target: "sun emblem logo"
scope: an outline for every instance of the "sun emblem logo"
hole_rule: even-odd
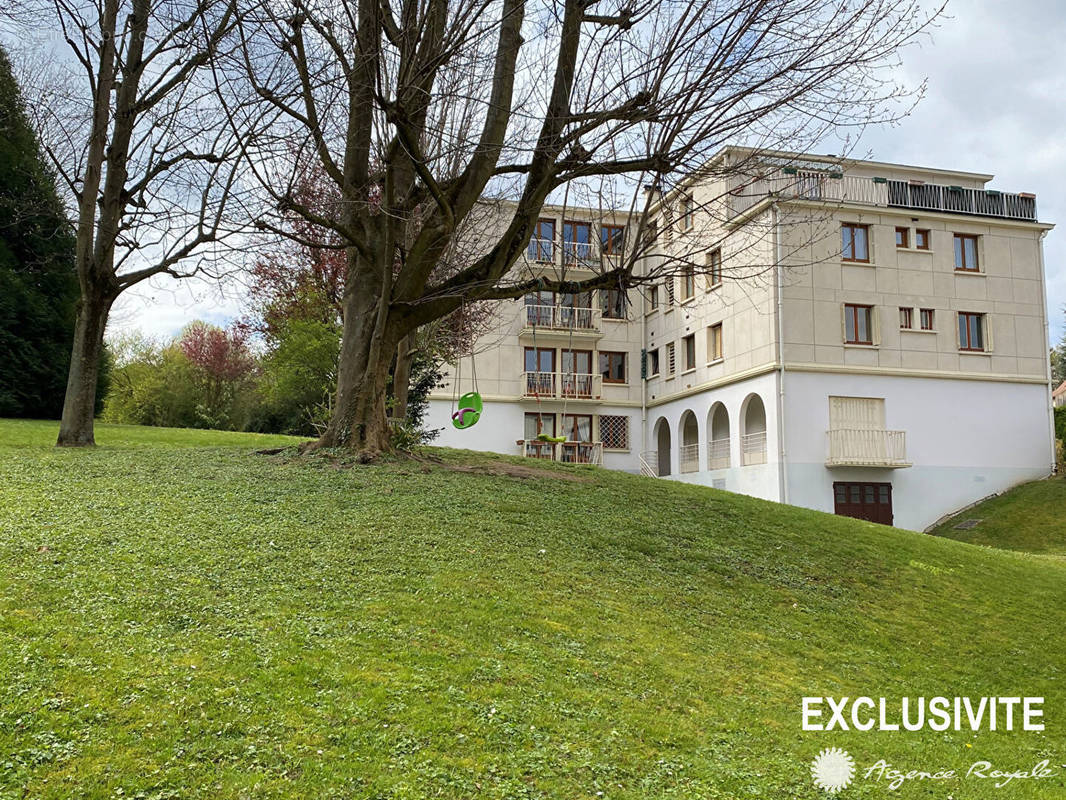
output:
[[[811,774],[815,784],[829,794],[836,794],[851,784],[855,773],[854,760],[850,754],[843,750],[835,747],[822,750],[814,760],[811,766]]]

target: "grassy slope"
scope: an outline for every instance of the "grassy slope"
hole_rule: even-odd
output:
[[[138,797],[818,798],[807,765],[823,746],[846,746],[862,766],[882,757],[913,768],[964,767],[980,756],[1016,770],[1066,755],[1066,696],[1060,684],[1066,656],[1066,575],[1063,565],[690,486],[579,467],[558,467],[562,479],[526,479],[405,463],[339,470],[326,460],[297,463],[248,454],[259,439],[213,434],[213,448],[115,447],[80,453],[50,449],[51,429],[0,422],[0,797]],[[1048,733],[802,733],[799,712],[802,695],[1046,694]],[[1062,777],[1051,782],[955,790],[954,797],[1047,798],[1066,796]],[[504,462],[472,454],[441,452],[448,464],[487,469]],[[138,430],[128,440],[146,444],[156,436],[181,445],[184,434]],[[886,797],[884,786],[862,783],[841,797]],[[913,786],[901,797],[948,797],[946,787]]]
[[[970,543],[1032,553],[1066,556],[1066,477],[1058,477],[1045,480],[1030,482],[983,502],[945,522],[931,532],[936,535]],[[972,519],[982,520],[976,527],[964,531],[954,528],[961,522]]]

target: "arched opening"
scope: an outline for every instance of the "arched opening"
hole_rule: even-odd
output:
[[[742,461],[743,465],[762,464],[767,462],[767,450],[766,433],[767,429],[765,408],[761,397],[756,394],[751,394],[746,398],[742,407],[742,420],[741,441]]]
[[[699,468],[699,435],[698,424],[695,414],[690,410],[686,410],[682,416],[680,424],[681,434],[681,443],[679,453],[679,472],[684,473],[698,472]]]
[[[709,440],[708,445],[708,469],[712,470],[729,468],[731,464],[730,432],[728,411],[723,403],[717,402],[712,405],[708,415]]]
[[[655,463],[658,476],[665,476],[671,474],[670,462],[671,460],[671,436],[669,424],[665,418],[660,418],[656,425],[655,435],[657,448],[655,458]]]

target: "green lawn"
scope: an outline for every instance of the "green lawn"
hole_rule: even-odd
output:
[[[936,535],[975,544],[1031,553],[1066,556],[1066,479],[1061,476],[1024,484],[998,496],[987,500],[943,523],[930,532]],[[972,527],[960,529],[956,526],[974,520],[980,520]]]
[[[300,461],[251,453],[270,439],[232,434],[101,427],[96,451],[55,450],[53,424],[0,422],[0,798],[698,798],[778,800],[827,797],[809,779],[809,762],[823,747],[845,747],[863,768],[881,758],[911,769],[963,768],[979,758],[1018,771],[1044,758],[1066,765],[1066,564],[772,504],[720,491],[581,467],[556,467],[546,476],[522,472],[523,461],[436,450],[441,463],[339,464],[324,456]],[[1047,733],[804,733],[799,706],[805,695],[933,696],[1046,695]],[[855,783],[840,798],[1066,798],[1065,770],[1040,783],[913,785],[894,793],[868,780]]]

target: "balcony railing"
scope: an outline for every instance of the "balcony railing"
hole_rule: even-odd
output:
[[[537,440],[519,440],[518,444],[522,455],[533,458],[556,461],[563,463],[592,464],[602,464],[602,442],[566,442],[558,443],[544,442]]]
[[[748,465],[765,464],[767,461],[767,445],[766,432],[762,431],[743,435],[741,438],[742,458],[742,465]]]
[[[563,240],[562,245],[563,258],[564,264],[590,264],[597,260],[594,253],[591,243],[576,242]]]
[[[1037,220],[1036,196],[1028,193],[1013,194],[984,189],[867,177],[834,175],[828,172],[800,172],[786,175],[783,170],[743,185],[732,192],[729,198],[732,214],[741,214],[768,197],[854,203],[883,207],[893,207],[958,214],[999,217],[1033,222]]]
[[[554,242],[549,239],[531,239],[527,248],[527,258],[534,261],[545,262],[550,263],[554,262]]]
[[[525,305],[524,327],[583,332],[596,332],[600,330],[601,310],[597,308],[579,307],[563,305]]]
[[[718,469],[722,469],[730,467],[731,454],[729,438],[713,440],[709,441],[708,456],[708,469],[713,470]]]
[[[654,450],[642,451],[639,457],[641,475],[649,477],[659,477],[658,465],[659,463],[658,455],[658,451]]]
[[[691,473],[699,471],[699,444],[681,445],[679,451],[679,472],[684,473]]]
[[[575,399],[600,399],[603,377],[598,374],[539,372],[523,372],[523,394],[527,397]]]
[[[912,466],[907,460],[905,431],[899,431],[876,429],[836,429],[827,431],[828,445],[827,467],[858,466],[895,468]]]

